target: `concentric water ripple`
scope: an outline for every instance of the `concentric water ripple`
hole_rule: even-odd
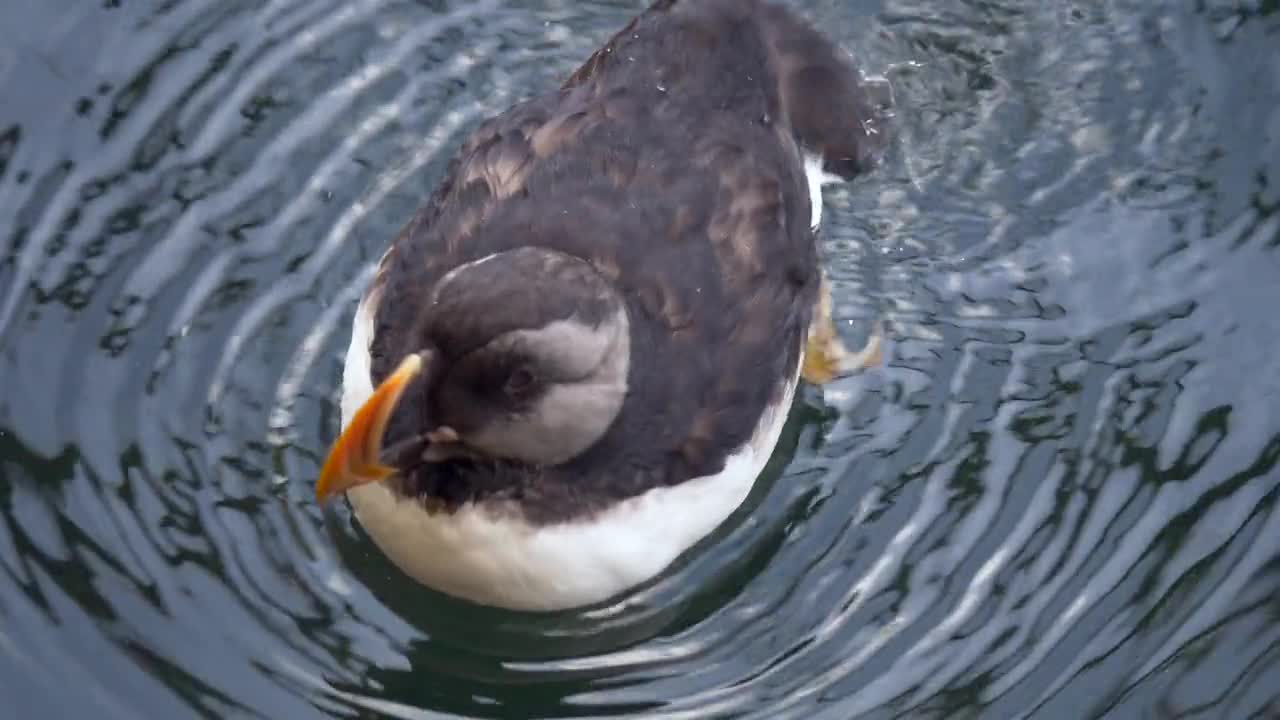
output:
[[[187,0],[180,2],[0,6],[0,483],[0,699],[20,717],[552,717],[639,714],[704,717],[1275,717],[1280,715],[1280,249],[1280,13],[1268,1],[1054,3],[902,0],[792,3],[893,85],[897,146],[878,174],[830,193],[823,252],[852,341],[882,317],[892,337],[888,366],[803,396],[764,481],[730,524],[664,578],[607,607],[541,617],[479,609],[417,588],[384,560],[344,509],[321,512],[310,492],[322,453],[337,428],[336,393],[351,314],[377,256],[434,185],[466,131],[518,99],[553,86],[644,3],[551,1]]]

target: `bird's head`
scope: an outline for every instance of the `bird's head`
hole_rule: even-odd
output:
[[[388,309],[390,317],[406,319],[394,331],[398,368],[385,378],[350,418],[327,458],[316,489],[319,499],[429,464],[460,457],[486,458],[549,467],[571,461],[601,439],[620,412],[627,392],[631,353],[630,330],[626,307],[614,285],[582,259],[540,248],[519,248],[465,264],[446,274],[431,289],[382,300],[415,305]]]

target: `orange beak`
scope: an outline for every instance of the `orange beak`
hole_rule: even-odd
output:
[[[411,354],[404,359],[394,373],[385,380],[359,409],[332,447],[324,464],[316,488],[317,500],[322,502],[329,497],[368,483],[385,480],[397,472],[395,468],[382,464],[380,459],[383,448],[383,436],[390,417],[409,383],[422,371],[423,359],[419,354]]]

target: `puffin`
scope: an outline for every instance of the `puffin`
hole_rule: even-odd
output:
[[[479,123],[452,157],[438,185],[387,248],[354,314],[341,382],[341,431],[328,452],[314,490],[320,503],[343,494],[372,542],[405,574],[423,586],[470,603],[519,611],[555,611],[601,604],[650,582],[724,523],[745,500],[777,444],[801,380],[818,386],[879,361],[879,330],[858,353],[847,349],[836,333],[817,245],[823,185],[851,181],[877,166],[887,139],[883,116],[853,58],[788,9],[763,0],[656,0],[557,87]]]

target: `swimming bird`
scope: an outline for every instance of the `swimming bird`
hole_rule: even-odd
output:
[[[357,518],[384,554],[419,583],[472,603],[543,612],[600,603],[652,579],[726,520],[747,496],[778,441],[800,379],[821,383],[876,359],[878,336],[859,354],[845,349],[832,326],[829,295],[817,252],[822,183],[849,181],[877,165],[887,138],[868,89],[852,58],[796,15],[764,0],[657,0],[600,48],[560,87],[517,104],[480,124],[463,143],[434,192],[390,245],[355,312],[341,387],[342,432],[330,450],[315,489],[320,500],[345,493]]]

